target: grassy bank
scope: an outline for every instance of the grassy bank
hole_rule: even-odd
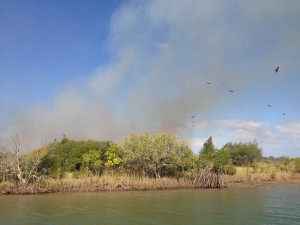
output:
[[[138,176],[115,175],[89,176],[76,176],[76,174],[66,172],[63,179],[44,178],[32,183],[25,185],[6,181],[0,183],[0,193],[5,194],[28,194],[43,193],[66,192],[86,192],[109,191],[151,190],[172,189],[204,188],[207,187],[212,188],[216,188],[216,180],[217,176],[214,174],[204,174],[191,177],[176,179],[177,178],[163,177],[158,179]],[[294,164],[290,164],[289,166],[285,166],[279,161],[264,161],[248,167],[235,167],[236,171],[235,175],[221,175],[221,184],[225,187],[235,187],[253,185],[284,183],[300,183],[300,172],[296,173]]]
[[[18,186],[18,188],[15,184],[8,182],[0,183],[0,187],[1,193],[10,194],[28,194],[43,193],[66,192],[84,192],[107,191],[119,191],[142,190],[151,190],[170,189],[191,188],[193,187],[192,182],[184,179],[177,180],[172,178],[162,178],[158,179],[150,178],[143,178],[124,176],[103,176],[99,177],[92,177],[75,179],[73,178],[57,179],[53,179],[49,178],[39,181],[35,183],[24,186]]]
[[[300,173],[295,173],[291,171],[284,171],[280,169],[275,165],[267,166],[265,164],[261,163],[259,169],[257,169],[249,167],[237,167],[237,173],[234,175],[223,175],[223,182],[224,182],[226,186],[231,187],[245,185],[246,185],[268,184],[272,183],[276,184],[277,183],[281,184],[284,183],[300,183]]]
[[[105,175],[100,177],[73,178],[55,179],[49,178],[24,186],[9,182],[4,182],[0,183],[0,192],[3,194],[29,194],[44,193],[67,192],[86,192],[109,191],[126,191],[137,190],[141,191],[148,190],[177,189],[182,189],[195,188],[195,186],[192,179],[186,179],[162,178],[158,179],[124,176],[113,176]],[[275,170],[262,172],[255,172],[252,168],[242,167],[238,167],[236,175],[222,175],[222,181],[225,187],[232,187],[252,185],[276,183],[300,183],[300,174]]]

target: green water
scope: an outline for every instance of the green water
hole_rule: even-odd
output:
[[[127,224],[137,225],[148,224],[159,225],[164,224],[177,225],[203,224],[207,225],[214,224],[226,224],[230,225],[239,224],[300,224],[300,185],[282,185],[278,186],[264,186],[244,188],[231,188],[219,190],[209,190],[203,189],[163,191],[129,192],[72,193],[64,194],[32,195],[22,196],[0,196],[0,224],[74,224],[118,224],[122,225]]]

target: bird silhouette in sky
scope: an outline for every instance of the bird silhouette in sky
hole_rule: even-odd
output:
[[[281,115],[285,116],[287,114],[284,113]]]
[[[269,107],[272,107],[270,106],[272,105],[268,104]]]
[[[208,81],[207,84],[210,84]]]
[[[195,116],[195,115],[191,117],[192,118],[196,117]]]
[[[227,90],[230,92],[235,92],[232,90]]]
[[[275,70],[276,73],[278,73],[279,67],[278,65],[277,68]]]

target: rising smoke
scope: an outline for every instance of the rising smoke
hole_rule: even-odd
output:
[[[224,94],[223,82],[229,88],[241,90],[252,83],[259,75],[253,71],[260,69],[252,67],[256,62],[260,67],[263,60],[269,68],[274,68],[270,58],[278,59],[272,44],[267,44],[263,36],[254,36],[253,32],[261,32],[273,19],[280,20],[288,13],[293,12],[293,6],[281,1],[265,3],[248,1],[230,2],[190,0],[186,1],[178,0],[163,1],[155,0],[153,1],[135,1],[122,5],[114,14],[111,19],[107,51],[113,56],[109,64],[101,66],[84,79],[72,81],[70,85],[59,92],[56,96],[51,107],[38,106],[20,116],[9,130],[15,133],[23,134],[29,147],[38,146],[45,140],[51,141],[64,135],[76,139],[119,140],[133,133],[148,131],[153,132],[168,131],[178,133],[187,128],[191,115],[195,114],[206,119],[211,119],[226,113],[231,107],[219,109],[218,105],[226,100],[228,106],[232,106],[238,97],[227,98]],[[285,36],[275,37],[274,43]],[[254,42],[258,47],[253,50]],[[211,86],[205,84],[210,80]],[[276,10],[282,6],[281,11]]]

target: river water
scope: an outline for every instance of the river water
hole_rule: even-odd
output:
[[[248,224],[300,224],[300,185],[292,185],[260,186],[243,188],[211,189],[176,190],[160,191],[105,192],[91,193],[72,193],[18,196],[0,196],[0,224],[6,224],[10,225],[19,224],[70,224],[74,225],[78,224],[133,225],[141,225],[145,224],[158,225],[166,224],[173,225],[197,225],[201,224],[208,225],[215,224],[230,225],[239,224],[243,225]]]

